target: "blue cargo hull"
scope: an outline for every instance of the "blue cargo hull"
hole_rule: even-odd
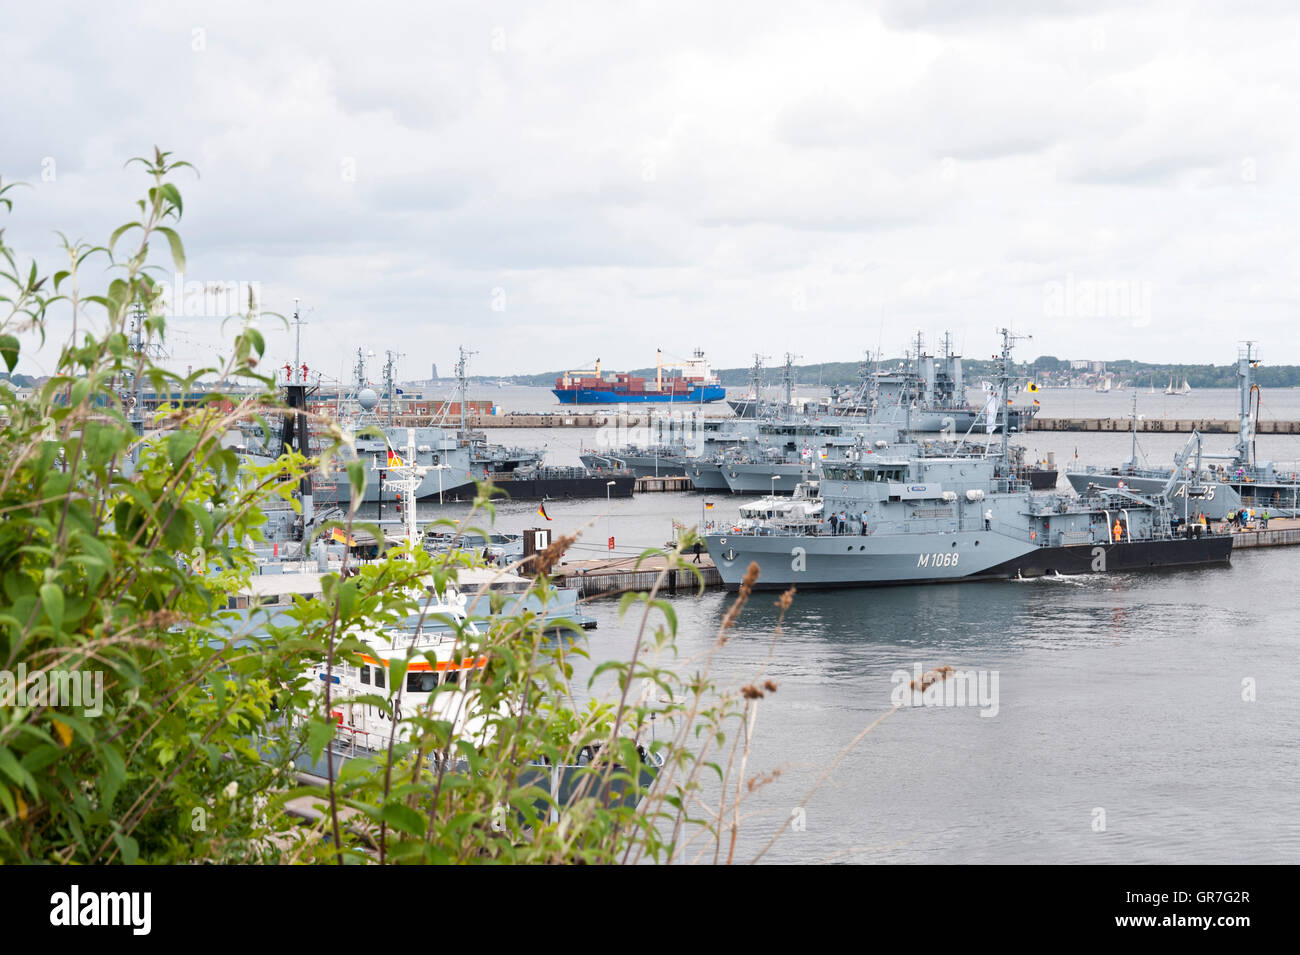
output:
[[[573,389],[552,389],[554,393],[562,404],[610,404],[633,403],[705,403],[718,401],[725,397],[725,388],[718,386],[703,386],[681,395],[656,394],[650,393],[626,394],[611,390]]]

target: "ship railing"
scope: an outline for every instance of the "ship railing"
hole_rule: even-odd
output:
[[[374,733],[343,724],[338,724],[330,748],[337,756],[352,757],[368,751],[383,750],[387,745],[387,735]]]
[[[1039,540],[1046,535],[1040,535],[1026,526],[994,520],[991,529],[996,533],[1016,540],[1023,541],[1037,545],[1046,544],[1046,540]]]

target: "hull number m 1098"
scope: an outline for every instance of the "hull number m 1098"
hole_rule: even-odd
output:
[[[943,567],[958,566],[959,554],[954,551],[918,555],[917,568],[932,567]]]

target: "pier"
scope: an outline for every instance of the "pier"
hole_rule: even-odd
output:
[[[689,477],[682,475],[675,476],[646,476],[635,478],[635,493],[672,492],[684,492],[694,490],[694,485]]]
[[[677,404],[666,404],[654,411],[623,412],[609,411],[576,413],[564,412],[491,414],[487,413],[466,413],[466,425],[474,429],[504,429],[599,428],[612,426],[622,428],[651,427],[656,416],[671,412],[697,416],[702,419],[726,419],[734,416],[717,409],[708,409],[702,414],[698,406],[685,407]],[[406,413],[393,414],[392,423],[395,427],[458,426],[460,421],[427,413]]]
[[[628,591],[649,591],[667,565],[667,556],[651,556],[640,561],[634,556],[560,562],[551,572],[558,582],[581,585],[586,596],[621,593]],[[661,589],[662,594],[692,593],[700,586],[697,579],[687,568],[669,571]],[[700,571],[705,588],[721,587],[721,577],[708,554],[701,554],[701,564],[694,566]]]
[[[1300,545],[1300,518],[1270,518],[1268,531],[1257,528],[1233,533],[1234,542],[1233,546],[1234,552],[1243,549]]]
[[[1025,427],[1025,431],[1068,432],[1130,432],[1133,428],[1132,417],[1093,418],[1044,417],[1040,415],[1033,418]],[[1137,420],[1137,432],[1142,433],[1188,433],[1195,431],[1204,434],[1237,434],[1240,427],[1239,419],[1152,418],[1148,417]],[[1255,430],[1258,434],[1300,435],[1300,421],[1262,420],[1256,423]]]

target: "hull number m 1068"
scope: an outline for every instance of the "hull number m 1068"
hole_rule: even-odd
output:
[[[943,567],[958,566],[959,554],[954,551],[949,552],[941,552],[918,555],[917,568],[932,567]]]

